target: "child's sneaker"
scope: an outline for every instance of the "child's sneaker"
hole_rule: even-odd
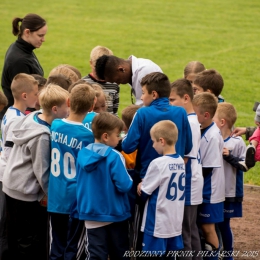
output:
[[[256,151],[254,146],[250,143],[247,147],[246,151],[246,155],[245,162],[248,168],[251,168],[255,166],[255,153]]]
[[[251,168],[255,166],[255,148],[251,143],[247,146],[246,153],[245,161],[241,161],[239,162],[240,168],[241,170],[245,172],[249,170]]]

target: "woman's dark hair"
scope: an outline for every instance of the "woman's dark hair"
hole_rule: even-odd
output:
[[[21,37],[25,29],[29,29],[32,32],[34,32],[40,29],[46,25],[46,20],[45,20],[41,17],[39,15],[30,13],[31,14],[27,14],[24,18],[19,18],[17,17],[13,19],[12,24],[12,32],[16,37],[17,35],[20,37]],[[21,22],[21,24],[19,27],[19,23]]]

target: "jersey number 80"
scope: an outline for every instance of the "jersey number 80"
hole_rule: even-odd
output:
[[[76,177],[76,173],[75,160],[72,154],[68,152],[67,151],[61,159],[61,155],[60,152],[57,148],[53,148],[51,154],[51,173],[56,177],[58,177],[59,176],[61,172],[61,168],[63,168],[63,171],[66,178],[71,179]]]

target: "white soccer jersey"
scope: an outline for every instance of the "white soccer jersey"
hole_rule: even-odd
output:
[[[155,237],[164,238],[171,238],[182,234],[182,225],[184,208],[185,192],[185,165],[183,159],[177,154],[173,155],[166,155],[153,160],[150,164],[142,183],[142,195],[149,196],[145,206],[141,228],[142,231]]]
[[[25,116],[26,115],[19,110],[11,106],[12,107],[9,107],[4,116],[2,120],[1,127],[2,136],[1,141],[2,148],[0,160],[0,181],[2,181],[3,175],[7,162],[7,160],[11,151],[13,142],[12,139],[13,134],[12,131],[14,126],[17,121],[18,120]]]
[[[224,143],[219,129],[214,122],[202,133],[201,139],[200,149],[201,159],[201,163],[203,168],[213,168],[212,172],[205,177],[204,176],[203,199],[203,203],[217,203],[221,202],[225,200],[225,181],[223,165],[223,158],[222,158]]]
[[[188,114],[188,118],[192,133],[192,142],[193,146],[191,152],[184,156],[189,158],[187,163],[186,164],[186,175],[185,196],[185,205],[198,205],[202,203],[203,178],[202,173],[202,167],[200,161],[199,149],[200,145],[201,138],[200,125],[198,121],[196,113],[190,113],[192,114]]]
[[[231,165],[231,164],[224,160],[223,163],[224,167],[225,179],[225,197],[228,198],[239,198],[243,197],[243,173],[241,170],[237,169]],[[246,150],[246,146],[243,140],[240,136],[236,137],[228,137],[228,138],[224,140],[224,147],[227,148],[234,157],[237,157],[242,161],[246,160],[245,159]]]

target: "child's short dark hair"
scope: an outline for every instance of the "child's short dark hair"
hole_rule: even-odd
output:
[[[172,83],[171,84],[171,91],[173,91],[179,96],[182,98],[183,98],[186,93],[190,98],[192,101],[194,94],[194,92],[191,84],[189,80],[181,78],[177,80]]]
[[[89,84],[85,83],[86,84],[80,84],[76,86],[71,90],[70,97],[70,110],[76,114],[84,114],[88,112],[91,108],[93,105],[93,104],[95,97],[95,90]]]
[[[33,76],[38,82],[38,86],[39,90],[43,88],[41,87],[44,87],[45,83],[46,85],[47,79],[38,74],[31,74],[31,76]]]
[[[129,129],[130,126],[134,116],[136,112],[141,106],[137,105],[131,105],[127,107],[122,110],[122,119],[127,129]]]
[[[171,90],[170,82],[167,76],[164,74],[160,72],[153,72],[151,73],[146,75],[141,81],[141,86],[146,86],[146,88],[149,94],[153,93],[152,92],[152,91],[156,91],[157,92],[159,97],[169,97]]]
[[[101,136],[105,133],[110,133],[117,129],[120,131],[122,131],[124,126],[124,124],[122,120],[108,112],[102,112],[94,117],[92,124],[92,129],[94,136],[97,140],[100,140]]]
[[[217,109],[218,104],[218,100],[216,96],[215,96],[211,93],[207,92],[203,92],[194,96],[192,103],[194,107],[195,106],[198,107],[201,114],[207,112],[209,113],[211,118],[213,118]]]
[[[46,85],[47,86],[49,84],[54,84],[59,86],[66,90],[68,90],[71,84],[71,80],[69,78],[62,74],[52,74],[54,75],[50,75],[47,80]]]
[[[197,74],[194,81],[194,84],[199,86],[205,91],[210,90],[216,97],[219,96],[222,90],[224,85],[224,81],[222,77],[217,71],[213,69],[208,69],[210,70],[205,70]]]

